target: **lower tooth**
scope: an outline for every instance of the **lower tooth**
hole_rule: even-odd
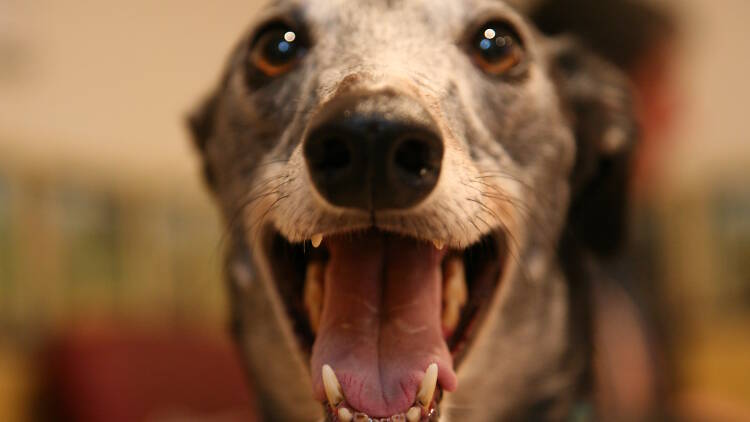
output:
[[[350,410],[346,408],[342,408],[338,410],[338,417],[339,421],[344,422],[349,422],[352,420],[353,416]]]
[[[317,333],[318,328],[321,316],[323,301],[323,284],[325,267],[323,263],[318,261],[310,261],[307,266],[304,289],[304,301],[310,323],[313,333]]]
[[[421,410],[417,407],[413,407],[409,409],[409,410],[406,414],[406,420],[409,422],[418,422],[421,418]]]
[[[370,418],[366,414],[359,412],[354,415],[354,421],[357,422],[369,422]]]
[[[399,414],[391,417],[391,421],[394,422],[406,422],[406,418],[404,414]]]
[[[334,407],[338,406],[344,399],[340,383],[339,383],[333,370],[329,365],[323,365],[322,370],[322,379],[326,396],[330,404]]]
[[[438,364],[432,363],[427,369],[424,376],[417,394],[417,403],[421,405],[424,408],[428,408],[432,401],[437,384],[438,374]]]

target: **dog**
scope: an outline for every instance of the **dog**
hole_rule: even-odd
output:
[[[546,37],[514,6],[499,0],[277,0],[268,5],[233,50],[218,86],[191,115],[189,125],[200,154],[207,183],[221,210],[228,231],[226,269],[232,314],[231,327],[257,394],[262,419],[272,421],[464,421],[567,420],[596,405],[593,388],[592,285],[600,275],[597,262],[616,253],[623,239],[629,158],[637,135],[629,86],[624,76],[571,39]]]

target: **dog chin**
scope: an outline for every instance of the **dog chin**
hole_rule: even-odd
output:
[[[466,248],[454,247],[439,240],[421,239],[376,227],[348,228],[311,235],[303,242],[292,242],[269,224],[262,232],[261,248],[270,266],[273,283],[289,317],[301,354],[311,363],[309,368],[315,399],[321,403],[329,421],[366,421],[370,420],[415,421],[439,420],[441,395],[457,388],[456,373],[489,309],[492,299],[498,290],[508,257],[507,237],[501,229],[486,233],[479,241]]]

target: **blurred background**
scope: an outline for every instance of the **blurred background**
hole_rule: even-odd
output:
[[[221,275],[223,234],[219,218],[201,182],[197,160],[184,129],[184,116],[213,85],[231,47],[261,5],[258,1],[139,0],[95,2],[79,0],[0,0],[0,421],[55,420],[101,421],[253,420],[253,398],[226,332],[226,303]],[[630,74],[636,89],[645,138],[636,159],[633,186],[633,244],[626,265],[613,263],[625,277],[624,290],[637,310],[658,376],[659,404],[688,420],[750,420],[750,222],[750,136],[747,131],[750,63],[750,2],[743,0],[584,1],[535,1],[529,11],[546,32],[574,32]]]

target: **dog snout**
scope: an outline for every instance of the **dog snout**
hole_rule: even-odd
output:
[[[442,139],[427,111],[414,100],[391,95],[352,97],[337,102],[326,110],[314,126],[304,143],[304,153],[310,175],[316,189],[326,201],[335,206],[370,211],[407,209],[420,203],[433,191],[439,179],[444,150]]]

